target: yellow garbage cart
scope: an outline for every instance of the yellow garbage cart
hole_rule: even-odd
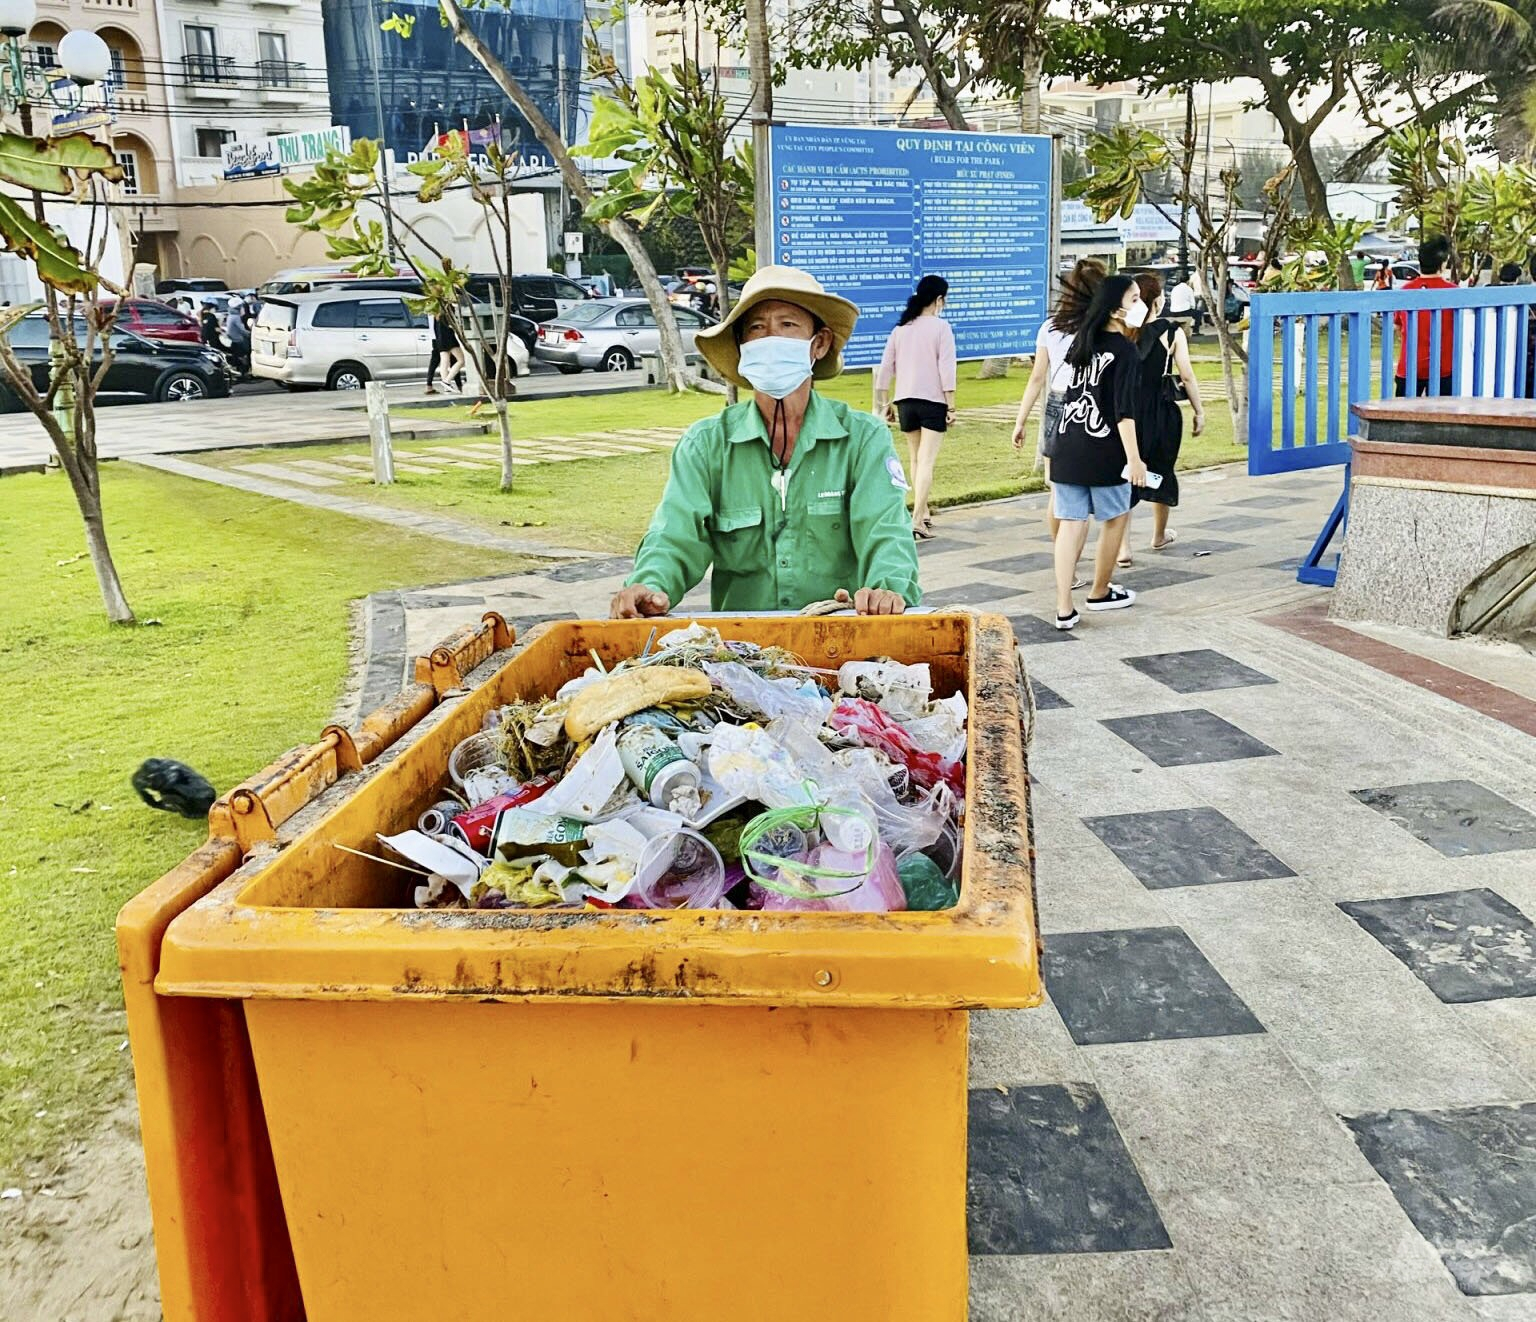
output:
[[[881,618],[748,618],[711,621],[725,636],[786,647],[816,667],[875,657],[930,664],[936,697],[964,691],[970,706],[961,902],[949,911],[876,914],[670,910],[414,910],[400,872],[342,849],[370,850],[376,834],[406,830],[436,797],[451,750],[503,703],[547,696],[598,658],[609,665],[641,651],[655,622],[572,622],[542,626],[517,645],[494,614],[420,660],[417,684],[354,732],[334,727],[216,805],[210,844],[123,909],[119,930],[166,1316],[172,1322],[538,1319],[542,1322],[963,1319],[966,1309],[966,1011],[1041,1001],[1017,652],[1005,618],[942,613]]]

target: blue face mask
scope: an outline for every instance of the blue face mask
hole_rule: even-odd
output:
[[[777,336],[770,336],[746,342],[740,346],[740,372],[756,390],[776,399],[783,399],[796,390],[812,373],[811,341]]]

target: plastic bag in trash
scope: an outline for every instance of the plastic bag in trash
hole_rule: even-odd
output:
[[[902,857],[897,864],[897,873],[907,901],[907,908],[913,911],[937,911],[954,907],[958,902],[958,887],[946,877],[937,864],[923,853],[913,852]]]
[[[766,888],[761,907],[766,911],[886,912],[905,910],[909,906],[898,876],[893,852],[883,843],[876,845],[872,863],[866,853],[840,850],[828,841],[813,851],[805,880],[811,883],[806,888],[841,892],[814,899],[780,893]],[[817,881],[810,870],[844,874],[861,874],[849,881]],[[785,881],[794,880],[793,863],[785,863],[780,876]]]
[[[764,678],[739,662],[706,663],[702,667],[714,685],[722,690],[739,706],[749,713],[756,713],[770,720],[785,716],[808,721],[815,725],[824,724],[834,705],[810,680],[774,679]]]
[[[967,749],[967,704],[963,695],[958,693],[930,704],[922,715],[902,721],[902,727],[914,745],[924,751],[934,753],[945,759],[958,762],[965,756]]]
[[[892,661],[852,661],[844,664],[838,671],[839,688],[843,694],[876,702],[895,718],[903,721],[921,716],[931,700],[932,688],[929,664],[906,665]]]
[[[806,773],[784,747],[766,729],[721,725],[716,728],[707,756],[709,774],[729,794],[757,801],[770,808],[784,808],[816,802],[805,783]]]
[[[947,783],[958,799],[965,793],[965,768],[962,764],[918,748],[900,725],[875,704],[863,699],[845,697],[834,710],[828,722],[834,729],[854,737],[864,746],[876,749],[908,769],[914,784],[926,789],[938,783]]]

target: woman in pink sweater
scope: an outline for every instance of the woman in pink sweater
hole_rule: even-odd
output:
[[[949,285],[941,276],[928,275],[921,278],[886,345],[874,383],[874,414],[896,423],[908,442],[913,486],[913,536],[923,541],[933,536],[928,503],[936,463],[943,436],[955,416],[956,350],[952,327],[941,317]],[[895,383],[895,404],[889,402]]]

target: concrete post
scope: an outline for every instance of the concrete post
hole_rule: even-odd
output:
[[[378,381],[368,381],[365,386],[373,469],[373,480],[377,485],[391,485],[394,480],[394,468],[390,425],[385,385]]]

